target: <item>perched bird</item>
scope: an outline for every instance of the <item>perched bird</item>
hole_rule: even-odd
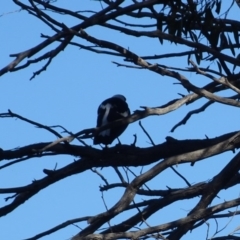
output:
[[[100,127],[109,123],[125,117],[128,117],[130,115],[130,111],[126,102],[126,98],[122,95],[118,94],[119,95],[114,95],[114,96],[103,101],[99,107],[98,108],[97,127]],[[115,139],[121,135],[127,127],[129,125],[125,124],[124,125],[116,126],[116,127],[104,130],[94,137],[94,139],[93,143],[95,144],[99,144],[101,143],[107,145],[112,143],[114,139]]]

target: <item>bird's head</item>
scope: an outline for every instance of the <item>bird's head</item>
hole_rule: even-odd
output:
[[[122,101],[126,101],[126,99],[123,95],[119,94],[115,95],[111,98],[118,98],[122,100]]]

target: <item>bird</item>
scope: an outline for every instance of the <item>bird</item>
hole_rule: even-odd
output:
[[[120,119],[127,117],[130,115],[130,111],[128,105],[124,96],[120,94],[117,94],[103,101],[98,108],[97,127],[100,127],[117,120]],[[98,144],[105,144],[106,146],[110,144],[124,132],[128,125],[129,124],[123,124],[125,125],[115,126],[117,127],[107,129],[102,131],[96,135],[95,136],[93,142],[95,145]]]

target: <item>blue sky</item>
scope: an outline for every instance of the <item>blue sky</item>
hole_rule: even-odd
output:
[[[126,96],[131,112],[143,106],[153,107],[162,105],[175,98],[179,97],[178,93],[187,94],[186,90],[179,85],[173,85],[176,80],[158,75],[147,70],[140,70],[121,67],[117,67],[111,61],[125,63],[121,58],[96,54],[74,47],[69,46],[55,58],[47,70],[33,80],[29,81],[33,73],[43,66],[45,62],[41,62],[26,69],[6,74],[1,77],[0,112],[4,113],[9,109],[17,114],[46,125],[61,125],[73,133],[96,125],[96,114],[98,105],[105,99],[116,94],[122,94]],[[106,210],[99,191],[99,186],[104,184],[100,178],[90,170],[63,180],[40,192],[11,213],[4,217],[0,218],[0,239],[17,240],[27,238],[53,227],[69,219],[85,216],[95,215]],[[179,139],[195,139],[202,138],[206,135],[211,138],[233,131],[239,130],[238,121],[239,113],[237,108],[215,104],[199,115],[194,115],[187,124],[170,133],[170,129],[191,110],[199,107],[207,101],[203,99],[198,102],[181,108],[171,113],[161,116],[156,116],[142,120],[142,124],[146,127],[156,144],[164,142],[167,135]],[[42,41],[40,34],[52,35],[52,31],[41,22],[23,11],[11,1],[7,1],[1,4],[0,18],[1,50],[0,67],[7,65],[12,59],[9,54],[21,52],[34,46]],[[74,157],[56,156],[47,158],[35,158],[1,170],[0,179],[0,188],[23,186],[30,183],[34,179],[40,179],[44,176],[42,169],[53,169],[56,163],[59,168],[72,162]],[[5,150],[25,146],[33,143],[55,141],[56,137],[45,131],[16,119],[1,118],[0,132],[1,130],[0,147]],[[130,37],[117,32],[111,32],[98,26],[86,31],[95,37],[114,42],[132,51],[141,56],[155,54],[160,54],[184,50],[183,46],[171,44],[160,45],[157,39],[138,38]],[[198,163],[193,168],[188,165],[178,165],[177,170],[186,177],[190,183],[210,180],[213,174],[217,174],[234,155],[230,152]],[[152,226],[186,216],[188,211],[195,205],[198,199],[178,202],[156,214],[147,221]],[[167,169],[148,185],[154,189],[166,189],[166,186],[173,187],[185,187],[185,183],[171,171]],[[136,122],[131,124],[120,138],[122,143],[131,144],[134,139],[133,135],[137,134],[137,146],[142,147],[150,146],[149,141]],[[74,10],[101,10],[101,5],[96,1],[65,1],[59,0],[54,4]],[[52,239],[67,240],[80,231],[76,226],[71,226],[52,235],[42,238],[48,240]],[[151,60],[152,64],[156,63],[178,67],[187,67],[187,60],[176,58],[172,59]],[[123,188],[104,193],[104,198],[109,208],[122,196]],[[221,193],[220,198],[213,202],[218,203],[239,197],[239,191],[237,187]],[[206,237],[207,225],[202,228],[184,236],[183,240],[202,239]],[[207,79],[192,73],[183,73],[186,77],[199,87],[207,83]],[[110,168],[101,170],[110,183],[118,182],[113,170]],[[239,224],[240,217],[236,216],[223,233],[231,233]],[[58,20],[63,22],[70,27],[78,23],[78,19],[70,19],[63,16],[57,16]],[[234,19],[239,15],[239,9],[235,5],[227,17]],[[210,221],[209,237],[213,236],[216,226],[214,221]],[[110,224],[115,223],[127,215],[123,214],[117,217]],[[0,195],[0,202],[1,206],[5,205],[4,197],[9,195]],[[228,220],[219,221],[220,226],[224,226]],[[74,39],[80,43],[90,45],[83,40]],[[141,195],[137,200],[148,199]],[[86,223],[80,223],[79,227],[84,227]],[[87,140],[87,144],[92,144],[92,140]],[[51,49],[57,45],[52,45],[47,50]],[[213,68],[217,69],[217,65],[213,64]],[[138,173],[140,169],[132,169]],[[150,167],[144,167],[145,171]]]

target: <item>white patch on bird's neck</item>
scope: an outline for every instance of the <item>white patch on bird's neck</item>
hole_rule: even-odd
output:
[[[101,105],[101,108],[105,110],[105,111],[104,115],[102,119],[102,123],[101,126],[108,124],[108,122],[107,118],[112,107],[112,105],[111,104],[107,104],[105,105]],[[110,133],[110,129],[107,129],[103,131],[98,134],[104,136],[108,135],[109,137]]]

